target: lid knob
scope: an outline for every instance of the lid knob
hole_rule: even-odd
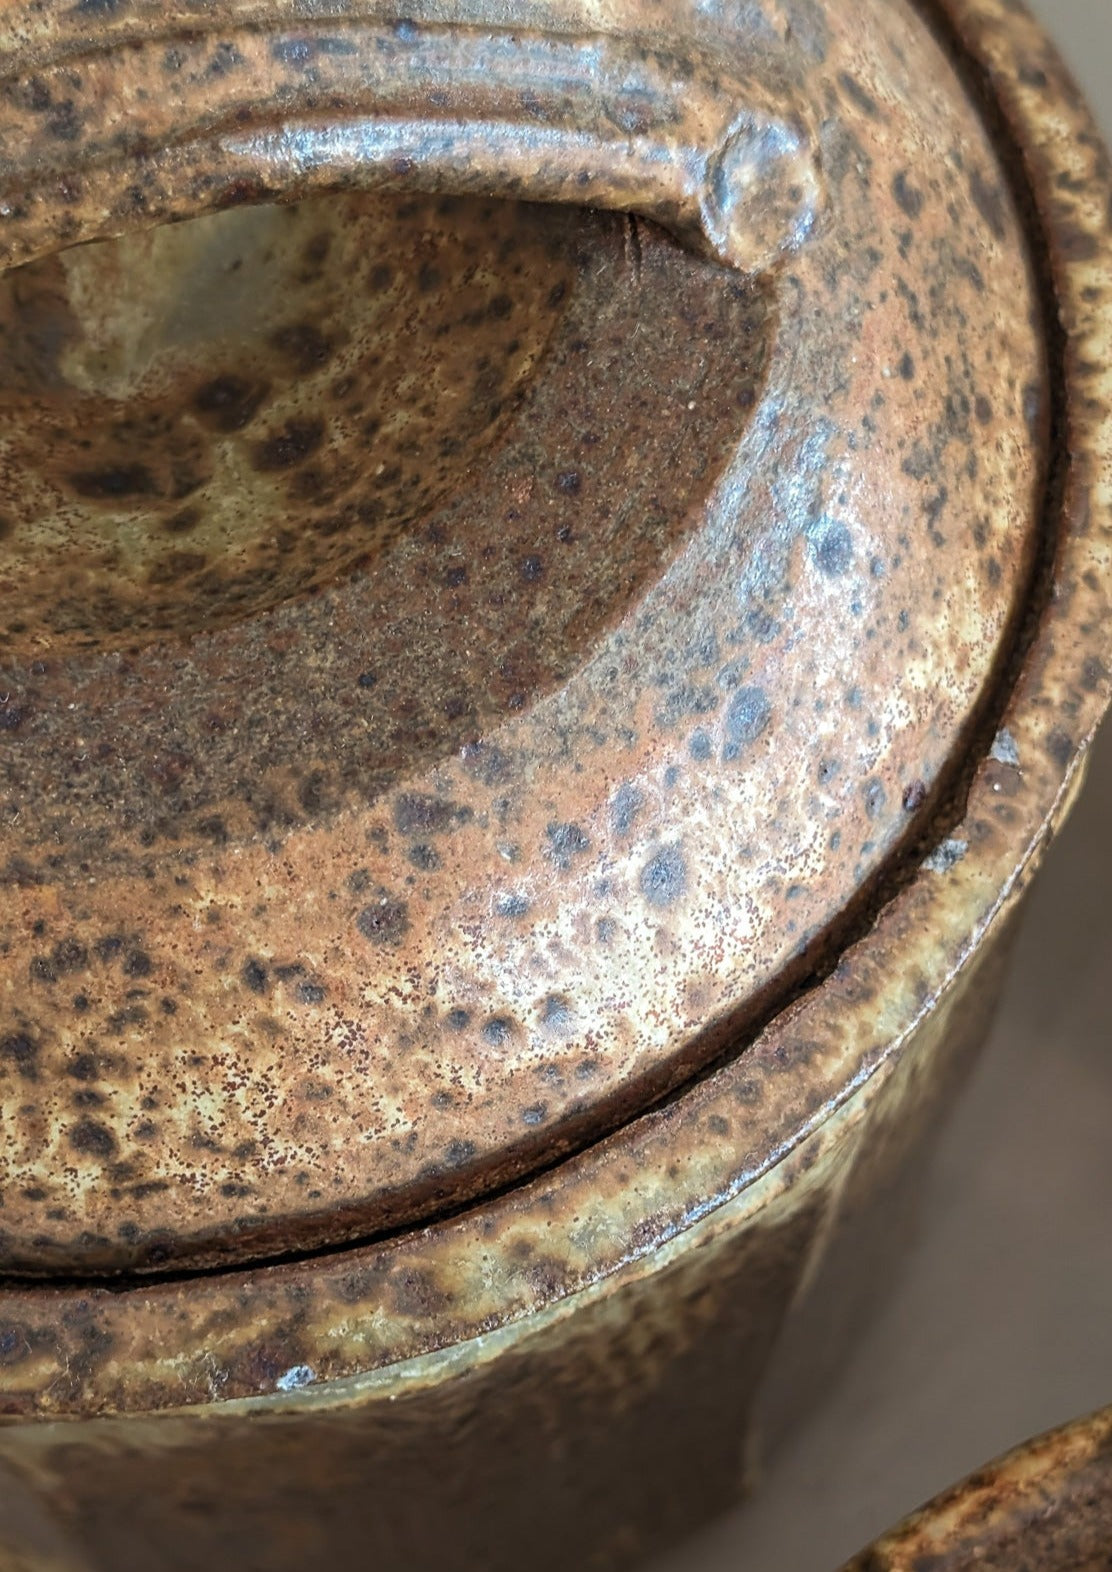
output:
[[[455,5],[436,21],[292,20],[279,16],[240,27],[234,8],[214,30],[183,35],[180,30],[103,35],[77,73],[70,44],[10,85],[9,104],[28,97],[68,105],[64,139],[48,116],[29,128],[16,109],[0,115],[0,265],[10,265],[79,240],[104,237],[242,201],[294,197],[325,185],[492,195],[637,212],[660,222],[690,246],[748,274],[763,271],[807,236],[822,199],[816,135],[780,61],[756,55],[742,68],[702,47],[626,33],[518,30],[476,23],[474,6]],[[159,82],[158,103],[134,85],[149,79]]]

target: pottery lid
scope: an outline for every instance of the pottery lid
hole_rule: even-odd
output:
[[[933,1500],[843,1568],[841,1572],[917,1572],[933,1563],[952,1572],[1014,1572],[1018,1565],[1035,1572],[1105,1572],[1112,1535],[1112,1408],[1107,1408],[1023,1444]]]
[[[11,5],[0,27],[2,205],[4,368],[0,476],[0,803],[0,1061],[4,1270],[79,1275],[274,1257],[410,1225],[527,1176],[638,1113],[733,1048],[831,962],[959,785],[969,737],[1022,614],[1048,457],[1043,329],[1021,219],[988,128],[943,45],[910,3],[777,0],[723,7],[533,6],[510,33],[496,5],[417,6],[406,23],[380,22],[376,7],[224,4],[205,13],[123,0],[109,11]]]

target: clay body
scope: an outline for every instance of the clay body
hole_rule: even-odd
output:
[[[906,1229],[918,1164],[983,1037],[1026,886],[1076,793],[1109,690],[1107,159],[1049,44],[1023,11],[1000,0],[697,7],[534,5],[508,29],[498,7],[420,5],[402,24],[375,5],[158,7],[125,0],[106,9],[11,6],[0,27],[4,402],[0,484],[4,912],[0,917],[0,1252],[0,1473],[13,1566],[355,1566],[616,1565],[673,1538],[746,1487],[760,1440],[816,1398]]]

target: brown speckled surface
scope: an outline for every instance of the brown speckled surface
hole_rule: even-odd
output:
[[[937,38],[980,105],[1026,231],[1047,332],[1046,409],[1053,461],[1031,503],[1032,539],[1017,540],[1012,572],[1035,569],[1022,625],[1008,629],[975,726],[959,738],[967,769],[945,790],[919,775],[898,796],[909,827],[898,879],[863,885],[839,964],[804,979],[792,1004],[723,1045],[709,1071],[652,1111],[478,1206],[387,1240],[299,1255],[277,1264],[116,1282],[6,1283],[0,1293],[2,1531],[17,1548],[43,1546],[65,1567],[152,1565],[190,1572],[250,1556],[269,1572],[318,1560],[445,1569],[533,1564],[562,1569],[586,1546],[600,1567],[660,1546],[751,1481],[761,1418],[775,1417],[803,1354],[810,1399],[812,1355],[837,1367],[845,1334],[883,1279],[916,1170],[907,1171],[966,1071],[992,1006],[1017,908],[1045,847],[1081,787],[1092,733],[1108,699],[1108,173],[1102,150],[1044,38],[1012,2],[954,3],[957,37],[931,8]],[[833,119],[863,114],[870,123],[845,177],[866,186],[883,126],[903,113],[869,71],[840,85]],[[548,872],[569,893],[599,847],[577,813],[543,823]],[[818,54],[832,46],[818,7],[794,1],[745,10],[745,18]],[[647,227],[596,221],[643,283],[677,254]],[[708,764],[727,782],[772,747],[781,722],[771,702],[768,724],[748,739],[717,733]],[[859,568],[811,546],[802,530],[795,582],[837,598]],[[658,589],[681,626],[701,534],[671,540]],[[773,391],[786,334],[823,330],[805,300],[777,316],[759,399]],[[842,620],[826,618],[823,650],[801,639],[789,653],[806,667],[853,645],[856,670],[869,666]],[[411,944],[389,892],[365,922],[367,943]],[[256,950],[229,984],[260,1000],[277,979]],[[641,897],[652,908],[677,880],[666,842]],[[1000,610],[975,570],[954,580],[968,604]],[[108,12],[107,34],[158,13],[121,4]],[[799,275],[827,232],[820,226],[782,276]],[[63,13],[46,9],[27,21],[40,45]],[[671,724],[678,742],[707,723],[683,711]],[[134,945],[115,963],[141,971],[153,952]],[[473,820],[443,828],[443,845],[484,828]],[[65,879],[21,886],[46,902]],[[908,86],[923,97],[925,76],[907,59]],[[900,736],[888,685],[885,739]],[[775,672],[789,688],[797,668],[780,655]],[[874,511],[858,523],[872,532],[892,522]],[[678,744],[654,711],[664,753]],[[741,450],[761,428],[750,407]],[[599,608],[606,639],[624,629]],[[721,755],[747,739],[745,760]],[[244,840],[229,832],[227,865]],[[926,564],[950,557],[928,543]],[[776,305],[777,278],[760,287]],[[631,621],[644,631],[643,596]],[[12,1064],[35,1070],[23,1048]]]
[[[111,681],[118,667],[97,657],[171,639],[180,662],[193,635],[222,629],[339,581],[387,554],[406,525],[458,489],[499,436],[561,316],[561,303],[579,272],[571,255],[578,232],[546,209],[513,205],[341,196],[229,213],[139,232],[117,243],[75,247],[5,274],[0,290],[0,340],[4,361],[0,473],[4,574],[0,590],[0,635],[9,669],[51,658],[71,676]],[[206,723],[213,744],[231,720],[218,687],[209,706],[146,782],[169,805],[195,774],[182,750],[201,751]],[[105,832],[87,802],[99,789],[117,810],[144,789],[138,780],[112,780],[108,753],[90,738],[84,800],[69,789],[89,840]],[[297,754],[309,740],[296,730],[286,743]],[[153,722],[143,741],[158,746]]]
[[[981,1471],[928,1506],[846,1567],[845,1572],[1105,1572],[1112,1561],[1112,1410],[1107,1410],[1031,1442]]]
[[[1005,176],[944,52],[906,5],[876,4],[863,19],[773,7],[744,33],[772,80],[787,70],[816,116],[827,207],[795,254],[757,283],[692,258],[646,224],[624,219],[420,209],[378,242],[372,216],[345,242],[397,269],[414,248],[453,249],[436,224],[472,226],[490,251],[479,295],[495,316],[454,337],[461,364],[483,347],[471,401],[431,403],[401,465],[389,428],[359,429],[318,357],[336,353],[341,378],[385,318],[301,312],[296,229],[317,233],[315,210],[291,220],[266,206],[106,244],[14,274],[44,318],[28,347],[32,399],[69,428],[41,466],[49,524],[65,537],[27,603],[3,677],[3,863],[12,897],[3,934],[1,1059],[6,1085],[4,1256],[8,1271],[80,1273],[274,1254],[374,1234],[515,1179],[615,1125],[704,1066],[832,950],[845,915],[929,820],[1022,616],[1035,561],[1049,419],[1040,309]],[[234,342],[191,296],[235,239],[270,268],[265,326],[237,311]],[[142,317],[98,316],[101,291],[151,253],[182,302],[142,334]],[[451,325],[452,273],[429,263],[438,280],[387,356],[419,363]],[[40,53],[5,102],[35,126],[60,99]],[[350,405],[373,424],[400,385],[369,367]],[[134,114],[187,117],[207,78],[175,73],[165,101]],[[125,101],[151,46],[97,55]],[[79,115],[55,158],[119,157]],[[111,380],[121,410],[73,421],[90,374]],[[722,50],[726,25],[691,14],[693,59]],[[306,574],[295,540],[323,526],[338,532]],[[352,274],[335,246],[314,289],[346,291]],[[30,532],[15,519],[0,547],[36,569]],[[202,315],[211,332],[174,351],[174,325]],[[99,200],[83,188],[68,207],[91,234]],[[1046,745],[1065,770],[1074,739],[1059,725]],[[954,839],[937,854],[944,873],[969,845]],[[169,430],[128,428],[170,408]],[[235,62],[218,76],[235,99]]]
[[[993,48],[1037,51],[1045,79],[1039,87],[1006,77],[1007,107],[1026,129],[1030,177],[1057,224],[1049,255],[1061,319],[1077,345],[1089,336],[1092,354],[1070,370],[1072,401],[1059,415],[1059,440],[1070,439],[1072,458],[1065,484],[1050,493],[1054,592],[1002,716],[945,842],[824,983],[778,1017],[741,1056],[664,1108],[485,1208],[387,1243],[249,1274],[175,1280],[119,1294],[68,1287],[59,1298],[11,1288],[4,1302],[13,1324],[10,1408],[15,1412],[170,1405],[208,1400],[217,1357],[222,1391],[250,1393],[277,1381],[272,1354],[258,1362],[259,1328],[276,1323],[307,1368],[337,1376],[389,1363],[515,1320],[538,1302],[558,1302],[653,1250],[729,1200],[748,1196],[758,1174],[784,1179],[784,1159],[810,1128],[836,1143],[842,1118],[854,1127],[916,1033],[960,986],[962,969],[1020,895],[1051,829],[1078,789],[1086,741],[1105,704],[1106,536],[1099,430],[1104,361],[1103,155],[1094,141],[1072,135],[1067,146],[1034,141],[1039,106],[1056,90],[1041,35],[1016,20]],[[539,1278],[521,1272],[521,1239],[534,1251],[540,1228],[546,1265]],[[384,1282],[401,1282],[395,1315],[383,1315]],[[296,1340],[279,1309],[291,1293],[298,1302]],[[572,838],[543,839],[575,865]],[[1052,176],[1063,164],[1078,175],[1066,184]]]

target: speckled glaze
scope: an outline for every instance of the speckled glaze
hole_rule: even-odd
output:
[[[228,197],[223,174],[195,195],[187,130],[161,155],[157,138],[203,111],[245,159],[300,196],[308,178],[353,179],[345,161],[316,162],[320,94],[348,130],[378,85],[379,32],[355,10],[336,34],[275,19],[228,46],[229,17],[161,72],[157,106],[137,94],[181,28],[162,11],[125,51],[109,30],[89,59],[63,47],[70,12],[6,99],[45,195],[16,208],[13,233],[75,238],[119,228],[124,238],[56,253],[10,274],[13,361],[23,369],[5,490],[16,659],[4,665],[3,796],[12,806],[0,859],[15,890],[3,942],[3,1263],[9,1272],[75,1274],[202,1266],[369,1238],[516,1181],[606,1133],[700,1071],[833,955],[952,782],[1031,587],[1050,418],[1044,334],[1018,215],[983,125],[926,29],[883,0],[863,56],[856,22],[675,14],[671,26],[689,52],[690,106],[726,95],[740,115],[747,88],[701,85],[709,60],[745,55],[761,80],[792,81],[816,128],[816,214],[786,259],[754,275],[697,260],[639,219],[405,201],[397,225],[383,199],[318,197],[148,227]],[[118,130],[145,203],[103,208],[121,151],[104,132],[126,112],[147,130]],[[388,39],[425,91],[433,27],[419,17]],[[40,166],[65,79],[73,108],[49,145],[75,187],[61,209]],[[555,11],[505,51],[549,59]],[[628,17],[618,56],[664,57],[659,26],[639,40]],[[662,147],[687,146],[687,121],[645,111]],[[435,50],[449,112],[471,73]],[[482,38],[482,7],[468,6],[460,39]],[[519,117],[508,122],[525,148],[542,134]],[[556,114],[538,77],[535,120]]]
[[[306,91],[252,99],[208,131],[256,171],[254,185],[174,195],[173,172],[201,168],[196,124],[229,15],[121,3],[95,8],[96,69],[115,73],[130,114],[184,127],[180,162],[149,136],[113,145],[73,84],[60,162],[83,171],[67,231],[54,204],[26,200],[0,324],[25,345],[12,442],[42,421],[34,508],[11,482],[3,550],[22,554],[30,619],[11,631],[2,720],[9,902],[1,922],[5,1285],[0,1291],[0,1465],[25,1508],[4,1531],[58,1565],[297,1568],[325,1557],[437,1568],[521,1565],[612,1564],[677,1533],[742,1487],[755,1436],[795,1410],[866,1310],[919,1152],[982,1036],[1023,889],[1074,794],[1109,690],[1109,175],[1104,153],[1050,45],[1019,6],[999,0],[822,8],[808,0],[702,9],[531,7],[517,25],[532,38],[614,39],[619,59],[732,61],[816,180],[788,185],[772,243],[704,260],[641,219],[532,206],[483,209],[450,156],[422,164],[440,195],[384,195],[415,170],[370,157],[366,195],[347,164],[299,156],[274,172],[275,127],[366,116],[365,88],[334,81],[336,27],[294,6],[234,9]],[[85,82],[89,4],[5,13],[15,114],[59,116],[66,71]],[[273,277],[272,315],[246,292],[235,314],[177,335],[206,267]],[[148,112],[136,68],[177,29],[194,53]],[[591,198],[648,210],[690,244],[708,228],[614,177]],[[104,279],[145,277],[156,258],[149,332],[104,299]],[[484,170],[482,189],[564,201],[568,185],[519,186],[505,160]],[[194,507],[201,562],[179,566],[166,524]],[[120,148],[159,199],[121,210]],[[416,61],[442,18],[419,6],[398,36]],[[340,309],[326,286],[331,257],[368,284]],[[370,286],[377,267],[410,323],[399,342]],[[351,47],[383,25],[371,5],[342,11]],[[680,168],[711,168],[723,122]],[[291,520],[288,568],[263,515]],[[174,496],[177,452],[198,486]],[[496,30],[498,15],[467,7],[470,28]]]
[[[1112,1552],[1112,1408],[1029,1442],[940,1497],[847,1566],[843,1572],[1106,1572]]]

